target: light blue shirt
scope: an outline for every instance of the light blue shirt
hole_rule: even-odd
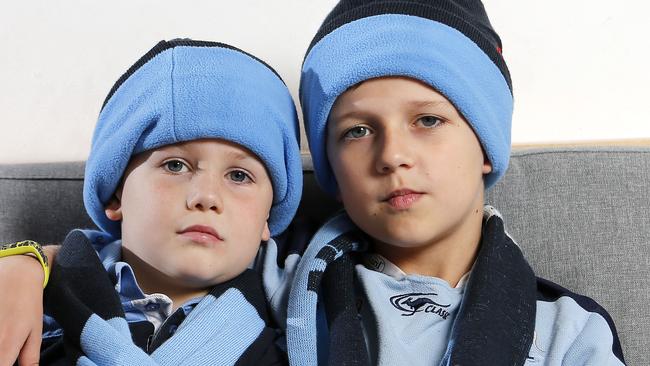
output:
[[[434,365],[439,363],[446,351],[452,327],[462,301],[467,275],[462,278],[456,287],[452,287],[444,280],[433,277],[417,275],[407,275],[398,267],[380,255],[367,253],[364,257],[364,264],[356,265],[356,270],[367,304],[361,306],[361,317],[371,363],[375,365],[404,365],[415,366]]]

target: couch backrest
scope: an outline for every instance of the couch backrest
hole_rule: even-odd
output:
[[[522,248],[538,275],[559,283],[574,291],[594,298],[608,310],[616,323],[626,359],[630,365],[643,365],[650,357],[650,312],[646,307],[650,300],[650,148],[552,148],[514,151],[506,177],[487,193],[486,201],[503,213],[507,229]],[[9,242],[29,238],[45,243],[59,243],[72,227],[93,227],[84,211],[81,196],[83,177],[83,162],[67,163],[0,165],[0,242]],[[310,162],[305,160],[305,189],[299,213],[315,219],[322,219],[340,207],[334,200],[325,196],[316,186]]]
[[[504,216],[506,229],[521,246],[529,262],[539,276],[547,278],[579,293],[592,297],[607,309],[617,326],[625,357],[629,365],[644,365],[650,357],[650,312],[647,307],[650,301],[650,149],[618,148],[597,149],[591,148],[551,149],[518,151],[514,153],[505,179],[488,192],[486,201],[499,209]]]

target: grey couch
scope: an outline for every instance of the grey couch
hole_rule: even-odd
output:
[[[650,148],[581,147],[516,150],[505,178],[488,192],[486,200],[500,210],[505,218],[507,229],[519,244],[537,273],[574,291],[591,296],[607,308],[616,323],[628,365],[647,365],[650,358],[650,211]],[[29,238],[45,243],[59,243],[72,227],[93,227],[84,212],[81,196],[84,163],[52,163],[42,164],[0,165],[0,243]],[[305,188],[300,213],[316,219],[323,218],[339,207],[337,203],[324,196],[316,186],[309,159],[302,161],[305,168]]]

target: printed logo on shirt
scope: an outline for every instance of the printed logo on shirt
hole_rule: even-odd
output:
[[[434,293],[410,293],[408,294],[404,294],[391,297],[390,300],[391,304],[397,309],[402,312],[401,316],[412,316],[416,313],[421,313],[434,314],[440,316],[445,321],[450,314],[447,310],[451,304],[439,304],[432,299],[438,294]]]

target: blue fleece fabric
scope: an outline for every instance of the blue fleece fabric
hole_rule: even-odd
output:
[[[322,38],[311,50],[304,60],[300,89],[300,96],[309,143],[318,182],[324,190],[333,195],[337,193],[337,185],[332,173],[325,150],[328,116],[336,98],[351,86],[368,79],[384,76],[405,76],[417,79],[431,86],[452,102],[474,130],[493,168],[492,172],[484,178],[486,187],[492,186],[506,172],[510,152],[513,99],[507,83],[499,69],[479,47],[459,31],[444,24],[415,16],[389,14],[363,18],[343,25]]]
[[[140,152],[179,142],[207,138],[220,138],[242,145],[257,155],[266,166],[272,181],[274,197],[269,220],[270,233],[275,236],[285,229],[297,210],[302,189],[302,173],[299,145],[298,123],[294,104],[287,88],[280,78],[265,65],[240,51],[219,47],[177,46],[159,53],[127,78],[106,103],[99,116],[86,168],[84,186],[84,202],[89,215],[100,228],[116,238],[120,237],[119,223],[108,220],[104,213],[104,207],[113,194],[131,157]]]

